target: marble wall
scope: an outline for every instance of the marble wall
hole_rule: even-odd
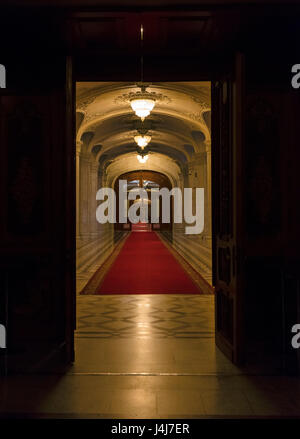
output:
[[[174,247],[193,267],[197,271],[198,271],[207,282],[212,286],[212,238],[211,215],[211,145],[209,141],[199,143],[199,150],[201,151],[194,154],[188,163],[185,174],[180,177],[178,186],[183,190],[184,187],[196,188],[197,187],[204,188],[204,229],[201,234],[189,235],[185,234],[185,228],[187,224],[174,224],[173,227],[172,239],[170,239]]]
[[[116,243],[121,238],[122,234],[114,235],[114,224],[99,224],[96,219],[96,206],[97,208],[96,194],[99,188],[105,185],[104,179],[99,172],[99,165],[95,160],[92,154],[87,152],[89,144],[81,141],[77,143],[76,166],[77,171],[76,182],[77,207],[76,220],[76,289],[78,294],[88,281],[111,253]]]

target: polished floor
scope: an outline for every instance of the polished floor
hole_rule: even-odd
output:
[[[189,296],[173,295],[121,295],[117,296],[79,296],[77,306],[78,319],[76,335],[76,361],[67,373],[61,374],[10,377],[1,383],[1,412],[9,415],[46,417],[91,418],[166,418],[255,417],[300,416],[300,382],[299,378],[248,375],[231,364],[214,345],[214,297],[210,295]]]

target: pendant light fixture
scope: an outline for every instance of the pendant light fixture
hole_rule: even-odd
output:
[[[149,130],[152,126],[151,122],[149,123],[143,122],[142,122],[134,124],[138,134],[134,136],[134,140],[141,149],[143,149],[148,145],[151,140],[151,135],[149,134]]]
[[[142,85],[141,86],[141,91],[136,93],[136,95],[132,100],[131,98],[130,104],[132,109],[138,117],[140,117],[142,121],[148,116],[149,116],[155,105],[155,99],[152,98],[151,94],[146,91],[146,86]]]
[[[141,91],[136,92],[134,97],[130,100],[130,104],[132,109],[138,117],[140,117],[142,121],[148,116],[149,116],[155,105],[155,99],[152,94],[146,91],[147,85],[143,83],[143,52],[141,55],[141,80],[140,84],[136,84],[141,88]],[[141,52],[143,48],[143,38],[144,30],[142,24],[140,29],[141,43]]]
[[[151,140],[151,136],[149,135],[147,135],[140,133],[138,135],[134,136],[134,139],[138,146],[142,148],[143,150],[146,147]]]
[[[137,155],[137,157],[138,161],[143,164],[144,163],[146,163],[149,157],[148,154],[141,154],[143,153]]]

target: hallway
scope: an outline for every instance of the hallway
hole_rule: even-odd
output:
[[[216,348],[214,340],[214,297],[210,295],[122,295],[93,296],[78,296],[78,318],[76,336],[76,363],[64,374],[59,372],[49,375],[35,375],[11,376],[1,383],[1,412],[3,416],[12,415],[49,418],[178,418],[298,416],[300,408],[300,385],[298,377],[261,376],[247,375],[237,368]]]
[[[101,266],[92,278],[86,287],[82,290],[81,294],[193,294],[203,293],[200,286],[204,281],[196,271],[186,262],[182,264],[178,261],[179,255],[177,255],[177,260],[157,233],[150,231],[133,231],[125,239],[121,246],[117,251],[117,255],[113,255],[107,260],[105,267]],[[106,272],[102,275],[103,270],[108,271]],[[110,268],[105,270],[106,265]]]
[[[211,108],[211,82],[161,82],[148,84],[145,97],[154,99],[155,107],[144,121],[131,109],[133,97],[141,95],[140,84],[121,82],[76,82],[76,267],[77,293],[90,294],[99,293],[99,287],[104,277],[103,267],[111,255],[122,242],[131,229],[132,222],[128,215],[138,204],[141,197],[143,208],[136,210],[137,217],[147,210],[147,221],[163,240],[163,243],[177,251],[175,258],[183,265],[184,259],[188,261],[195,285],[183,275],[173,282],[171,289],[162,288],[154,278],[143,285],[128,292],[124,286],[114,284],[115,279],[104,283],[101,293],[107,294],[142,293],[197,293],[199,288],[202,293],[212,292],[212,232],[211,209],[211,135],[210,130]],[[104,199],[100,192],[114,189],[116,207],[109,210],[115,217],[108,220],[105,213],[101,221],[97,216]],[[187,218],[188,194],[184,191],[189,188],[194,192],[191,209],[194,216],[197,207],[197,221]],[[182,271],[175,262],[173,256],[169,256],[165,272],[166,277],[174,270],[178,276]],[[192,230],[186,231],[199,223],[199,217],[203,218],[203,229],[194,234]],[[127,259],[120,269],[142,262]],[[201,197],[195,195],[196,188],[203,190],[203,204],[199,201]],[[137,270],[133,269],[130,282],[138,276]],[[168,201],[167,189],[176,193]],[[160,191],[158,200],[154,201],[156,191]],[[128,248],[127,242],[121,251]],[[140,281],[145,279],[140,272]],[[166,211],[169,207],[169,220]],[[126,220],[120,218],[124,213]],[[130,270],[125,275],[129,276]]]

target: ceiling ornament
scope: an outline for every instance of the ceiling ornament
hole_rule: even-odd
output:
[[[193,101],[199,105],[202,112],[209,111],[211,110],[210,105],[209,105],[203,101],[204,100],[200,98],[195,96],[193,96],[191,97]]]
[[[87,115],[86,113],[85,122],[86,123],[94,119],[103,115],[103,113],[88,113]]]
[[[93,103],[96,99],[96,97],[95,96],[91,96],[93,97],[86,98],[80,101],[79,102],[77,106],[76,110],[79,111],[85,112],[87,107]]]
[[[203,115],[202,113],[204,112],[198,112],[196,113],[188,113],[187,116],[191,119],[195,121],[197,121],[203,123],[204,123]]]
[[[144,114],[148,114],[144,118],[148,116],[154,107],[157,103],[165,103],[169,104],[171,101],[171,99],[161,93],[151,92],[146,91],[146,87],[149,85],[138,85],[142,90],[135,93],[133,92],[125,93],[115,98],[114,101],[115,104],[130,104],[134,111],[138,110],[139,101],[141,103],[141,107],[145,107],[142,111],[146,110]]]

